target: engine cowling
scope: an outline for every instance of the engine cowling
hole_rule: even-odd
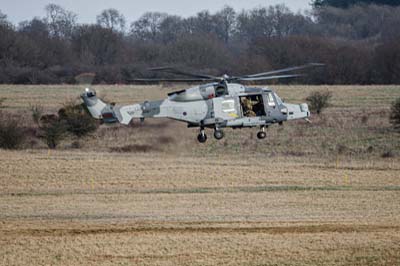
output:
[[[169,99],[169,100],[179,102],[187,102],[203,100],[211,99],[215,97],[216,97],[216,84],[207,84],[203,85],[190,88],[185,90],[173,92],[169,94],[168,93]]]

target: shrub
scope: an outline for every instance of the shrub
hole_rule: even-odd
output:
[[[58,111],[58,115],[54,114],[45,115],[41,116],[38,123],[39,127],[39,137],[44,140],[49,148],[55,149],[58,145],[69,133],[78,137],[79,138],[84,136],[94,131],[98,128],[98,124],[87,112],[84,105],[71,102],[66,104]],[[34,121],[41,111],[42,110],[38,106],[31,109]]]
[[[399,98],[394,102],[393,103],[391,107],[390,122],[393,126],[395,130],[400,132],[400,98]]]
[[[4,98],[0,98],[0,108],[4,107],[3,106],[3,104],[6,99],[7,98],[2,97]]]
[[[25,133],[22,127],[19,126],[19,120],[16,118],[11,117],[9,114],[0,113],[0,148],[7,149],[16,149],[20,147],[23,143],[26,137],[25,138]]]
[[[393,151],[391,150],[387,150],[389,151],[384,151],[386,152],[382,153],[381,157],[384,158],[391,158],[395,157],[395,155]]]
[[[367,115],[363,115],[361,118],[361,123],[364,125],[366,125],[368,122],[369,117]]]
[[[97,129],[99,125],[97,121],[92,118],[88,113],[85,108],[87,108],[82,104],[69,103],[64,105],[58,112],[59,119],[65,122],[66,130],[70,133],[78,137],[79,138],[87,135],[93,132]]]
[[[74,149],[78,149],[82,148],[82,146],[80,142],[79,141],[75,141],[71,143],[70,148]]]
[[[32,115],[32,117],[33,121],[37,124],[39,124],[39,121],[42,116],[43,112],[43,108],[41,106],[37,105],[33,106],[30,107],[30,108]]]
[[[65,121],[60,120],[58,116],[54,115],[45,115],[40,118],[39,128],[40,134],[39,132],[39,137],[45,141],[47,145],[50,149],[55,149],[58,145],[66,136],[67,131],[67,127],[65,123]]]
[[[112,152],[124,153],[141,152],[145,153],[148,152],[154,151],[158,151],[159,149],[153,145],[149,145],[145,144],[141,145],[142,144],[129,144],[131,145],[127,145],[120,147],[111,147],[110,150]]]
[[[347,153],[349,149],[346,145],[342,144],[337,144],[336,147],[337,153],[341,155],[346,153],[346,151]]]
[[[329,106],[329,102],[332,96],[331,92],[327,91],[326,92],[322,92],[316,91],[317,92],[312,92],[306,99],[306,100],[309,104],[310,111],[314,113],[320,114],[322,111],[324,109]]]

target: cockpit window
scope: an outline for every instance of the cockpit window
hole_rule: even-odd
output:
[[[282,105],[283,103],[283,102],[279,96],[275,93],[274,94],[274,95],[278,104],[278,105]]]
[[[215,95],[216,97],[220,97],[226,95],[226,93],[227,91],[225,86],[217,86],[215,89]]]
[[[268,105],[272,107],[275,107],[276,106],[272,93],[268,93],[268,98],[267,96],[268,100]]]

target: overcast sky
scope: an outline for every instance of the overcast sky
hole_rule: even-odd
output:
[[[157,11],[186,17],[193,15],[202,10],[208,10],[214,12],[220,9],[225,5],[232,6],[235,10],[239,11],[243,9],[250,9],[261,6],[273,5],[283,3],[287,5],[291,10],[295,11],[309,9],[310,0],[223,0],[153,0],[61,0],[0,0],[0,10],[7,15],[9,20],[15,24],[25,20],[29,20],[36,16],[40,17],[44,17],[44,7],[49,3],[54,3],[59,5],[78,14],[78,22],[83,23],[94,23],[98,14],[103,10],[109,8],[114,8],[122,12],[128,21],[131,22],[137,19],[144,13],[148,11]]]

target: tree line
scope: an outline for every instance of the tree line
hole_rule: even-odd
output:
[[[202,11],[194,16],[184,18],[179,16],[156,12],[147,12],[129,25],[126,19],[118,10],[108,9],[99,14],[94,24],[80,24],[77,20],[77,15],[55,4],[50,4],[45,7],[46,15],[42,18],[37,17],[14,25],[7,20],[7,15],[0,12],[0,83],[37,84],[75,83],[75,76],[81,73],[90,72],[96,73],[95,83],[129,83],[132,78],[141,77],[168,77],[158,73],[146,72],[147,68],[157,66],[174,66],[199,72],[217,75],[227,73],[232,75],[254,73],[312,62],[323,63],[327,66],[311,72],[306,77],[289,82],[306,82],[316,84],[400,84],[400,7],[390,3],[379,5],[378,1],[360,1],[365,3],[342,6],[333,4],[343,2],[336,0],[315,0],[311,10],[304,12],[294,12],[284,5],[261,7],[239,12],[228,6],[214,13]]]
[[[356,5],[365,4],[369,5],[372,4],[381,5],[396,6],[400,5],[400,1],[398,0],[315,0],[311,2],[314,7],[328,6],[340,8],[347,8]]]

